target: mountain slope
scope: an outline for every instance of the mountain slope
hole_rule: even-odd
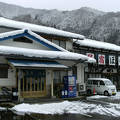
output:
[[[120,21],[120,12],[114,13],[107,13],[90,8],[86,7],[81,8],[76,10],[68,11],[59,11],[55,9],[53,10],[43,10],[39,9],[25,8],[18,6],[2,3],[0,1],[0,16],[3,16],[12,19],[16,20],[21,21],[42,25],[49,26],[64,30],[76,33],[82,34],[89,38],[95,39],[100,41],[104,41],[117,44],[120,44]]]
[[[118,44],[120,44],[120,38],[119,40],[120,36],[120,12],[116,12],[118,13],[107,13],[107,14],[102,16],[98,18],[97,18],[92,27],[90,31],[89,37],[94,39],[108,42]]]
[[[32,17],[31,14],[23,15],[17,16],[19,17],[16,17],[12,18],[19,21],[23,21],[37,24],[49,26],[58,28],[59,29],[60,29],[72,32],[83,34],[88,36],[89,32],[89,30],[92,26],[93,23],[98,16],[101,16],[105,14],[104,12],[99,11],[89,8],[83,8],[79,9],[70,11],[63,11],[53,10],[45,11],[35,15],[35,17]]]

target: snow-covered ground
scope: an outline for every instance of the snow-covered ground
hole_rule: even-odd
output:
[[[100,95],[96,95],[88,97],[87,96],[87,100],[94,99],[102,99],[106,98],[115,100],[119,99],[120,101],[120,92],[116,92],[118,93],[114,96],[108,96]]]
[[[2,107],[0,107],[0,111],[8,110],[6,108]]]
[[[109,103],[108,105],[94,104],[81,101],[76,101],[68,102],[70,101],[65,101],[63,102],[56,103],[42,104],[25,104],[25,103],[17,105],[12,108],[12,110],[22,113],[32,113],[49,114],[62,114],[66,113],[75,114],[80,114],[84,115],[95,114],[105,115],[118,117],[119,116],[120,118],[120,106],[119,104],[115,104]]]

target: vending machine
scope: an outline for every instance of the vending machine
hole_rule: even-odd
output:
[[[76,77],[74,76],[65,76],[64,79],[64,90],[67,91],[67,97],[69,98],[72,97],[70,98],[75,97],[76,97]]]

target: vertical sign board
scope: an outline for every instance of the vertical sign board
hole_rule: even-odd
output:
[[[105,65],[105,55],[102,54],[98,54],[98,64],[101,65]]]
[[[115,65],[116,61],[115,60],[115,56],[110,55],[109,58],[109,65]]]
[[[92,53],[86,53],[87,56],[93,58],[94,58],[94,54]]]
[[[120,67],[120,56],[118,56],[118,64]]]

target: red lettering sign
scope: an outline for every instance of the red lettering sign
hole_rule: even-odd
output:
[[[99,54],[98,57],[98,64],[105,65],[105,55],[103,55]]]
[[[73,87],[71,85],[69,88],[69,91],[72,91],[73,89]]]
[[[92,53],[86,53],[87,56],[93,58],[94,58],[94,54]]]

